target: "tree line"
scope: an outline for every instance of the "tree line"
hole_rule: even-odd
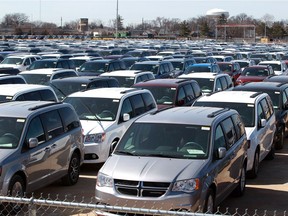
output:
[[[127,32],[127,36],[131,36],[132,33],[140,35],[145,35],[149,34],[157,36],[162,35],[173,35],[179,37],[200,37],[211,38],[215,37],[216,31],[216,26],[227,25],[251,25],[255,26],[255,35],[251,35],[251,29],[247,29],[244,37],[265,37],[277,39],[282,39],[288,36],[288,20],[274,21],[274,15],[266,14],[260,19],[256,19],[244,13],[240,13],[240,14],[226,18],[224,14],[217,17],[200,16],[183,20],[176,18],[172,18],[158,17],[153,20],[142,20],[142,23],[134,24],[127,24],[125,27],[123,17],[119,15],[117,20],[112,20],[106,25],[100,19],[92,21],[88,23],[88,32],[81,32],[81,34],[92,34],[92,32],[101,30],[102,35],[113,35],[117,24],[117,30]],[[67,22],[60,26],[58,26],[54,23],[29,20],[29,16],[23,13],[5,14],[0,23],[1,34],[9,32],[16,35],[28,34],[31,35],[36,34],[47,35],[72,34],[79,33],[79,20]],[[218,30],[217,36],[221,37],[230,38],[243,37],[243,29],[235,27],[223,30],[222,28]]]

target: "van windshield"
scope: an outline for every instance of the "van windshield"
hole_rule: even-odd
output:
[[[78,97],[68,97],[63,100],[63,102],[68,103],[70,103],[74,108],[79,117],[80,120],[109,121],[115,121],[118,109],[119,104],[119,100],[118,99],[106,98],[98,98]]]
[[[205,159],[208,157],[210,145],[209,146],[210,132],[210,127],[207,126],[176,124],[154,123],[133,123],[120,141],[114,152],[116,154],[120,154],[140,156],[151,157],[158,157],[194,159]]]
[[[14,118],[6,117],[0,117],[0,149],[10,149],[15,148],[18,146],[22,131],[25,123],[25,119]]]

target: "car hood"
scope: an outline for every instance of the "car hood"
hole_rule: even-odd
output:
[[[1,160],[0,161],[2,161],[6,159],[7,158],[17,150],[14,149],[0,149],[0,156]]]
[[[15,64],[0,64],[0,68],[20,68],[20,66],[18,66]]]
[[[267,77],[265,76],[240,76],[237,78],[237,82],[241,80],[243,82],[258,82],[262,81]]]
[[[81,120],[81,124],[83,129],[83,133],[84,135],[98,133],[102,133],[115,122],[111,121],[101,121],[101,123],[98,121],[85,120]]]
[[[120,179],[148,181],[167,182],[172,182],[176,180],[185,179],[196,177],[198,173],[202,168],[205,164],[206,160],[175,159],[171,158],[150,157],[136,156],[129,156],[117,155],[113,154],[106,162],[102,167],[100,172],[112,177],[114,179]]]

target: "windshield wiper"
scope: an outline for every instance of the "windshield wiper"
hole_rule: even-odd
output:
[[[140,155],[143,156],[156,157],[171,158],[179,158],[179,156],[174,154],[166,154],[156,153],[152,153],[150,154]]]
[[[122,154],[135,156],[135,154],[134,153],[122,150],[115,150],[115,154],[116,153]]]

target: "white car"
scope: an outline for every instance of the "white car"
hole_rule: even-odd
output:
[[[211,95],[199,98],[193,105],[194,106],[223,107],[227,108],[234,109],[238,111],[244,123],[245,128],[247,136],[250,146],[247,152],[248,154],[248,162],[247,167],[248,175],[252,178],[257,177],[259,167],[259,163],[266,157],[272,159],[274,156],[274,149],[273,144],[274,136],[276,129],[275,113],[270,96],[266,93],[245,91],[222,91]]]
[[[20,70],[18,71],[23,71],[33,62],[39,59],[41,59],[41,57],[37,55],[10,55],[6,57],[5,57],[1,63],[0,64],[0,68],[14,68]]]
[[[70,103],[75,109],[80,119],[83,129],[85,150],[84,163],[101,163],[105,162],[114,147],[128,128],[136,118],[146,114],[157,110],[157,106],[154,98],[150,91],[143,89],[113,87],[111,88],[101,88],[78,92],[71,94],[64,99],[63,102]]]
[[[115,78],[118,80],[120,87],[130,87],[135,84],[139,82],[142,82],[148,80],[155,79],[155,77],[153,73],[149,71],[133,70],[117,70],[119,71],[106,72],[99,75],[99,76],[104,77],[110,77]]]
[[[278,61],[272,60],[274,61],[262,61],[257,64],[260,65],[269,65],[273,68],[274,72],[276,75],[280,75],[286,72],[287,70],[287,66],[284,61],[280,61],[276,60]]]
[[[197,81],[201,89],[202,94],[204,95],[219,91],[230,90],[232,90],[234,86],[231,77],[227,74],[218,74],[207,72],[208,73],[203,72],[201,73],[195,73],[183,74],[179,76],[178,77],[178,78],[187,79],[192,79]]]

